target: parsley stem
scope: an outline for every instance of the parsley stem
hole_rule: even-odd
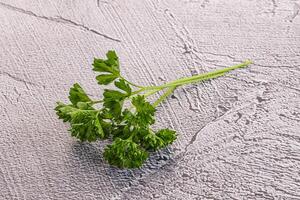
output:
[[[101,103],[104,101],[102,100],[98,100],[94,101],[86,102],[89,103],[94,104]]]
[[[173,86],[171,87],[162,95],[152,104],[154,108],[155,107],[156,107],[162,102],[171,94],[172,94],[174,90],[175,90],[177,86]]]
[[[169,82],[165,84],[158,86],[149,86],[144,88],[144,90],[150,90],[161,89],[170,87],[174,86],[178,86],[186,84],[188,84],[200,81],[206,80],[220,76],[226,73],[227,72],[232,71],[232,70],[245,67],[252,63],[251,61],[247,60],[246,61],[240,64],[229,67],[223,69],[215,70],[215,71],[197,75],[189,77],[181,78],[174,81]]]
[[[151,90],[151,91],[144,94],[145,97],[151,96],[151,95],[156,93],[162,89],[154,89],[156,90]]]
[[[131,96],[138,94],[146,90],[146,87],[144,87],[131,93]]]
[[[134,132],[126,139],[132,141],[133,138],[136,134],[136,132]]]
[[[129,84],[138,88],[144,88],[144,87],[133,83],[124,78],[125,77],[120,76],[121,80],[122,79]]]
[[[177,87],[182,85],[189,84],[197,82],[211,79],[216,78],[222,76],[227,72],[234,70],[234,69],[243,68],[247,66],[252,63],[250,60],[247,60],[242,63],[229,67],[222,69],[217,70],[210,72],[197,75],[189,77],[182,78],[157,86],[150,86],[144,87],[136,85],[130,82],[123,78],[124,80],[130,84],[140,88],[140,89],[137,90],[131,93],[131,97],[145,91],[150,91],[146,93],[145,92],[144,96],[147,97],[160,91],[166,88],[169,88],[165,93],[156,100],[153,104],[154,107],[158,106],[161,102],[165,100],[176,88]]]

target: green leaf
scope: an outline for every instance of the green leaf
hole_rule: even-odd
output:
[[[118,57],[115,51],[111,50],[107,52],[106,55],[108,59],[107,58],[106,63],[110,65],[111,66],[113,66],[116,71],[119,71],[119,64]]]
[[[88,104],[90,103],[82,102],[78,102],[76,105],[76,107],[82,110],[93,110],[93,108]]]
[[[79,106],[79,108],[78,108],[73,105],[68,105],[58,102],[58,103],[55,109],[57,114],[61,120],[62,118],[64,122],[70,122],[71,126],[71,135],[81,140],[82,141],[94,141],[99,138],[100,139],[102,139],[108,136],[110,132],[104,132],[102,127],[103,123],[105,126],[105,130],[109,129],[108,125],[99,118],[99,112],[95,110],[90,107],[89,106],[87,110],[80,109],[84,107]],[[79,104],[84,102],[80,102],[77,104]]]
[[[122,79],[118,80],[120,81],[115,81],[114,83],[116,87],[126,92],[129,97],[131,95],[131,91],[132,91],[130,86]]]
[[[125,140],[118,138],[116,138],[112,144],[106,147],[103,156],[104,154],[105,161],[106,159],[110,165],[116,166],[120,168],[137,168],[141,167],[144,162],[148,157],[148,153],[141,148],[140,146],[129,139]]]
[[[98,75],[96,78],[96,79],[98,82],[98,84],[103,85],[107,85],[114,81],[117,77],[118,79],[118,76],[114,74],[100,74],[102,75]]]
[[[81,140],[82,141],[87,141],[91,142],[92,141],[96,141],[99,137],[99,139],[103,139],[105,136],[105,134],[102,128],[100,120],[98,117],[98,113],[93,110],[80,110],[78,109],[77,111],[70,113],[71,119],[71,127],[70,132],[71,130],[71,135]]]
[[[103,120],[101,120],[100,123],[104,133],[104,138],[107,138],[112,134],[113,130],[113,126],[112,126],[111,122],[107,122]]]
[[[156,134],[156,136],[162,139],[164,144],[164,146],[166,146],[172,143],[173,143],[173,141],[177,139],[176,131],[168,129],[163,129],[159,130]]]
[[[104,138],[105,134],[102,127],[101,123],[98,117],[98,114],[100,113],[96,114],[94,121],[94,125],[96,130],[96,132],[99,136],[100,138]]]
[[[153,124],[155,122],[154,117],[155,109],[150,103],[146,101],[144,96],[138,95],[132,99],[132,104],[135,106],[136,110],[136,117],[135,119],[137,123],[141,126],[146,127],[149,125]]]
[[[164,147],[165,145],[164,141],[159,137],[154,134],[149,132],[149,133],[144,136],[143,139],[143,147],[150,150],[157,150]]]
[[[106,55],[107,57],[107,59],[99,59],[95,58],[94,61],[93,66],[94,66],[93,70],[99,72],[105,72],[105,74],[101,74],[96,77],[98,84],[103,85],[107,85],[114,81],[114,80],[120,76],[119,63],[118,58],[115,52],[113,51],[108,51]]]
[[[146,101],[144,96],[139,95],[137,96],[132,99],[132,103],[135,107],[138,113],[147,113],[152,116],[154,115],[155,111],[155,109],[150,103]]]
[[[100,59],[94,58],[94,61],[93,66],[94,66],[93,70],[95,71],[102,72],[115,73],[115,72],[111,66],[107,65],[103,59]]]
[[[93,70],[99,72],[106,72],[109,74],[114,75],[117,77],[119,77],[120,73],[119,64],[118,58],[115,52],[116,51],[108,51],[106,55],[107,57],[107,59],[100,59],[94,58],[93,66],[94,66]],[[100,81],[99,84],[102,84]]]
[[[56,113],[59,117],[59,119],[63,119],[64,122],[71,121],[71,118],[70,113],[71,113],[77,110],[73,105],[67,105],[63,103],[59,102],[57,102],[57,106],[55,108]]]
[[[69,99],[72,103],[72,104],[76,106],[78,102],[88,102],[92,100],[87,96],[87,95],[80,85],[77,83],[76,82],[70,90],[69,93]]]
[[[103,98],[104,102],[103,105],[106,110],[106,112],[107,110],[112,117],[113,115],[113,118],[118,119],[121,117],[121,113],[123,104],[123,100],[127,97],[127,94],[125,94],[119,91],[115,90],[113,90],[105,89],[104,94],[103,92],[104,100]],[[108,116],[108,113],[106,113],[106,116]]]
[[[103,95],[104,97],[104,101],[119,101],[125,98],[127,95],[119,91],[115,90],[113,90],[105,89]]]
[[[123,102],[117,101],[113,101],[114,100],[110,101],[105,101],[103,104],[103,105],[107,110],[108,108],[108,113],[106,113],[106,117],[107,116],[111,115],[113,118],[118,119],[121,117],[121,114]]]

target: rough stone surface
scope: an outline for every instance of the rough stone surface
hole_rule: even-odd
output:
[[[0,115],[1,119],[0,138],[0,199],[133,199],[300,199],[300,0],[186,0],[104,1],[78,0],[70,1],[0,0]],[[124,75],[140,84],[157,84],[180,77],[187,76],[234,64],[250,57],[255,63],[250,68],[234,71],[227,76],[203,83],[186,86],[177,90],[174,95],[158,109],[158,126],[168,126],[179,131],[179,138],[170,148],[154,155],[141,170],[118,170],[107,165],[102,159],[103,143],[81,144],[69,136],[67,125],[58,120],[53,109],[57,100],[67,100],[68,89],[75,82],[80,82],[93,97],[97,97],[101,92],[95,81],[90,65],[94,57],[102,57],[108,49],[115,49],[119,54]]]

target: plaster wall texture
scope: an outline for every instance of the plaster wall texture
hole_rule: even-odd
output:
[[[68,1],[0,0],[0,7],[0,192],[0,199],[135,199],[300,199],[300,0],[194,0],[90,1]],[[79,82],[94,99],[101,93],[91,69],[91,63],[94,57],[103,57],[108,49],[115,49],[120,57],[122,73],[129,79],[143,85],[158,84],[178,78],[232,65],[249,58],[255,62],[251,67],[235,71],[224,77],[202,83],[185,86],[176,90],[174,96],[158,108],[157,126],[167,126],[178,131],[180,137],[171,147],[153,155],[140,170],[120,170],[109,166],[102,158],[104,143],[83,144],[70,137],[67,125],[58,120],[53,109],[57,100],[67,101],[67,93],[72,83]]]

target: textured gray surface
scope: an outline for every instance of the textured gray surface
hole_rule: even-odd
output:
[[[300,199],[300,37],[300,0],[246,0],[242,1],[204,0],[100,1],[70,1],[0,0],[0,112],[1,121],[0,138],[0,199],[171,199]],[[67,125],[58,120],[52,108],[57,100],[66,100],[68,90],[75,81],[81,83],[93,97],[98,97],[101,92],[94,80],[90,65],[94,56],[102,57],[108,49],[117,49],[125,76],[143,85],[154,84],[231,65],[249,57],[256,63],[249,68],[236,71],[227,76],[208,82],[186,86],[176,91],[174,96],[159,108],[157,126],[168,126],[179,131],[179,138],[170,148],[153,156],[142,169],[128,171],[111,168],[102,160],[103,143],[81,144],[69,136]]]

